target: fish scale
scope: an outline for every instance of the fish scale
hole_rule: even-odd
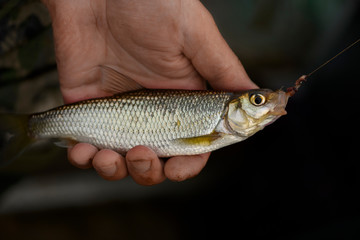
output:
[[[212,133],[220,121],[227,103],[231,96],[230,92],[210,91],[160,90],[141,90],[117,95],[112,97],[87,100],[74,104],[65,105],[45,112],[32,115],[29,120],[29,131],[31,136],[37,138],[63,138],[92,144],[99,148],[112,149],[123,154],[136,145],[144,145],[153,149],[161,157],[194,154],[213,150],[207,146],[199,146],[195,148],[180,140],[202,136]]]

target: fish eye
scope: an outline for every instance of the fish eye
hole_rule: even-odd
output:
[[[255,105],[256,106],[260,106],[264,104],[265,104],[266,100],[266,97],[263,95],[258,93],[254,93],[256,94],[252,94],[250,97],[250,100],[251,104]]]

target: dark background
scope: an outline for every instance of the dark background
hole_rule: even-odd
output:
[[[28,237],[39,239],[194,239],[209,237],[245,239],[258,237],[283,239],[360,239],[360,191],[359,135],[359,67],[360,45],[357,45],[314,74],[288,103],[288,114],[246,141],[213,152],[207,165],[198,177],[179,183],[167,182],[151,187],[138,186],[130,178],[116,182],[110,182],[100,179],[93,170],[81,170],[73,168],[67,161],[64,150],[49,146],[38,146],[21,159],[0,171],[0,239],[21,239]],[[360,9],[357,1],[218,1],[202,1],[213,15],[224,37],[243,63],[249,75],[259,86],[274,89],[291,86],[300,75],[307,74],[359,38]],[[11,7],[6,16],[22,9],[29,9],[37,14],[29,14],[24,23],[12,26],[0,21],[0,78],[1,110],[31,112],[61,103],[57,83],[50,24],[48,18],[37,17],[47,12],[35,1],[22,1]],[[8,2],[0,1],[0,17],[2,10],[9,6]],[[13,31],[24,38],[20,41],[18,37],[8,38]]]

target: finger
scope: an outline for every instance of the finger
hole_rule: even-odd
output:
[[[165,176],[171,180],[174,181],[183,181],[190,178],[194,177],[199,174],[206,164],[210,155],[210,153],[205,153],[203,154],[191,156],[178,156],[170,158],[166,163],[164,168]]]
[[[251,81],[241,63],[237,57],[230,48],[220,33],[211,15],[199,1],[193,1],[190,3],[199,5],[188,9],[192,11],[201,9],[202,14],[188,13],[188,23],[183,31],[185,32],[184,43],[184,54],[189,58],[196,69],[215,89],[230,90],[239,90],[257,88],[256,84]]]
[[[163,165],[163,161],[158,158],[155,152],[148,148],[144,146],[136,146],[127,153],[126,157],[126,161],[129,173],[136,183],[143,185],[152,185],[160,183],[165,180]]]
[[[94,146],[90,144],[84,143],[78,143],[73,147],[68,149],[68,158],[71,164],[79,168],[84,169],[90,168],[92,165],[92,160],[95,155],[98,151],[98,149]]]
[[[116,152],[108,149],[101,149],[94,157],[93,162],[93,166],[100,176],[107,180],[118,180],[126,177],[128,173],[126,165],[125,158]]]

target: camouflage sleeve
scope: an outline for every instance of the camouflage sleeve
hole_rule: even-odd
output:
[[[0,111],[7,111],[24,112],[40,110],[48,106],[38,107],[35,99],[40,99],[38,95],[46,95],[48,91],[41,91],[47,89],[57,91],[58,86],[56,72],[56,65],[50,15],[45,6],[38,0],[14,0],[10,1],[0,1],[0,103]],[[51,106],[56,104],[52,101]]]

